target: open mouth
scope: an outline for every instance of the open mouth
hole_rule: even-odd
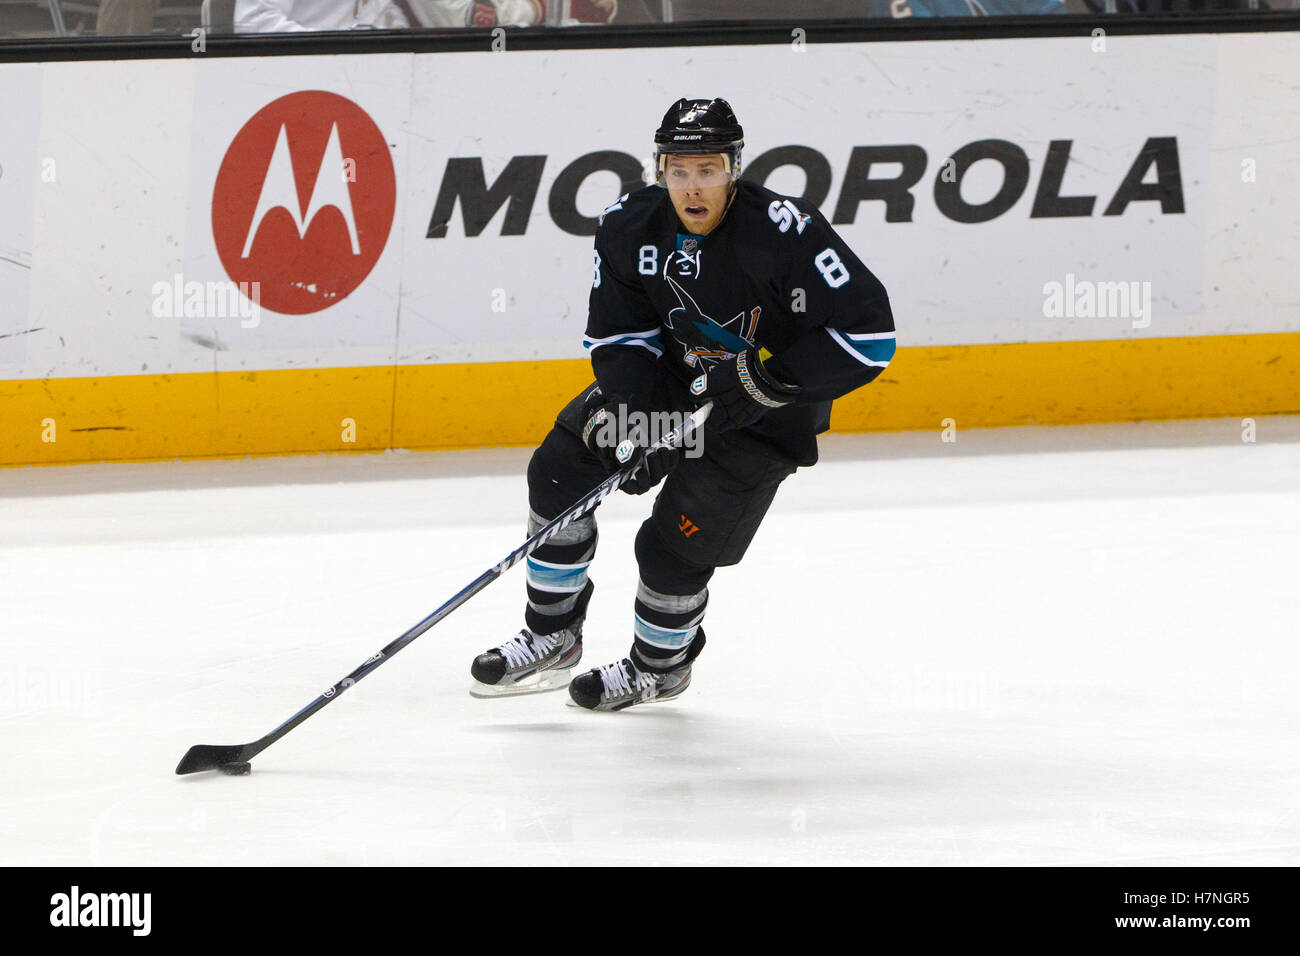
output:
[[[706,206],[695,204],[687,204],[684,208],[687,215],[696,219],[703,219],[709,214]]]

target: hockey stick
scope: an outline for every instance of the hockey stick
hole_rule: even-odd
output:
[[[176,768],[176,774],[181,775],[216,769],[234,775],[249,773],[249,761],[379,667],[402,649],[441,621],[571,523],[598,505],[602,500],[622,486],[631,476],[633,469],[623,468],[608,477],[573,505],[429,615],[366,661],[346,677],[326,690],[313,701],[265,736],[251,743],[230,746],[196,745],[189,748]],[[653,448],[680,447],[688,434],[701,428],[711,411],[712,403],[706,403],[686,418],[682,425],[665,435]],[[632,448],[627,442],[620,446],[620,459],[625,461]]]

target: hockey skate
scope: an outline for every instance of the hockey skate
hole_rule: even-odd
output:
[[[666,674],[655,674],[639,670],[630,658],[624,658],[619,661],[580,674],[568,684],[572,703],[589,710],[602,711],[617,711],[637,704],[671,699],[685,691],[690,682],[691,666],[687,665]]]
[[[670,700],[682,694],[688,688],[691,678],[692,663],[704,646],[704,636],[702,627],[692,643],[690,655],[683,664],[665,673],[654,673],[639,669],[631,657],[587,671],[573,678],[569,685],[571,704],[590,710],[599,711],[618,711],[637,704]]]
[[[482,698],[538,693],[561,689],[569,683],[572,667],[579,663],[582,655],[581,620],[572,625],[547,635],[539,635],[526,628],[504,643],[479,655],[470,668],[475,681],[470,690],[472,696]]]

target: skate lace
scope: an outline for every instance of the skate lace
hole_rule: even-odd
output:
[[[637,694],[655,685],[655,678],[651,674],[638,670],[627,657],[614,663],[600,667],[599,672],[604,688],[604,698],[609,699]],[[632,677],[629,673],[629,667],[636,676]]]
[[[558,638],[553,635],[536,635],[526,629],[497,648],[506,659],[508,667],[513,668],[536,662],[540,656],[543,656],[558,644]]]

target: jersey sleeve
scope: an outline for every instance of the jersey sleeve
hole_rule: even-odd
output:
[[[629,223],[615,219],[622,210],[609,207],[597,231],[593,255],[594,274],[584,346],[589,352],[597,381],[604,393],[612,399],[626,403],[633,410],[650,410],[657,376],[657,361],[663,354],[660,319],[636,277],[631,243],[626,239]]]
[[[808,215],[805,229],[793,236],[792,254],[785,280],[787,300],[792,303],[792,313],[802,317],[806,330],[787,347],[766,361],[764,366],[785,382],[800,386],[799,405],[835,399],[873,381],[889,364],[895,352],[895,328],[887,293],[879,280],[857,257],[816,210]]]

